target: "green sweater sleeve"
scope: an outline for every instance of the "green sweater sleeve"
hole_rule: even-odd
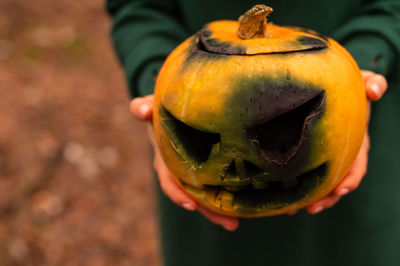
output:
[[[344,45],[357,61],[361,69],[371,70],[384,75],[393,81],[400,78],[400,0],[380,0],[378,1],[366,1],[356,13],[341,26],[333,35],[333,36]]]
[[[107,0],[106,7],[113,19],[113,25],[111,34],[117,55],[125,70],[130,92],[133,97],[140,96],[152,93],[154,85],[154,80],[160,67],[168,54],[182,41],[188,36],[183,25],[179,8],[175,1],[151,0]]]

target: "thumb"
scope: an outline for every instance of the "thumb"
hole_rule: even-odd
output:
[[[364,81],[366,88],[366,92],[369,100],[373,101],[377,101],[378,100],[383,96],[387,89],[387,82],[384,76],[375,73],[371,71],[362,71],[362,76],[363,74]]]
[[[136,117],[141,120],[148,121],[152,119],[154,97],[152,94],[147,96],[134,98],[130,103],[130,112]]]

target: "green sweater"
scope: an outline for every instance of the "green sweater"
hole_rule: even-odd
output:
[[[276,10],[268,18],[276,24],[300,26],[313,29],[338,40],[350,51],[362,69],[369,69],[385,75],[390,81],[389,90],[383,99],[373,105],[370,130],[372,144],[369,160],[369,170],[360,187],[342,200],[332,208],[317,215],[310,215],[304,212],[291,216],[281,216],[257,219],[241,219],[239,228],[235,233],[228,232],[211,223],[197,213],[188,212],[172,203],[160,193],[160,221],[163,256],[166,266],[193,265],[211,266],[260,265],[325,265],[360,265],[383,266],[400,265],[400,154],[400,120],[397,116],[400,112],[400,36],[400,0],[343,0],[329,1],[305,0],[301,1],[269,0],[267,4]],[[197,31],[207,22],[220,19],[234,19],[259,1],[232,0],[228,2],[203,0],[160,1],[142,0],[107,0],[107,7],[114,20],[112,35],[118,56],[125,70],[131,94],[135,96],[152,93],[155,77],[165,58],[179,43]]]

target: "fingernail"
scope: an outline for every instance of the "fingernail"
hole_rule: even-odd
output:
[[[195,207],[189,203],[183,203],[182,206],[183,208],[189,211],[194,211],[195,209]]]
[[[222,227],[224,228],[224,229],[228,231],[234,231],[235,229],[236,228],[230,225],[226,225]]]
[[[380,90],[381,92],[380,86],[376,83],[373,83],[369,84],[370,89],[377,95],[375,96],[380,96]]]
[[[322,211],[323,209],[323,207],[321,206],[319,206],[315,208],[312,212],[312,214],[316,214]]]
[[[145,116],[147,113],[149,109],[149,106],[145,104],[141,105],[139,109],[139,113],[143,116]]]
[[[341,189],[337,194],[337,195],[342,196],[343,196],[349,193],[349,189],[345,188]]]

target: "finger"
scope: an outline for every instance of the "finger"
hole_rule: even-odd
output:
[[[154,98],[152,94],[147,96],[134,98],[130,103],[130,109],[131,113],[137,117],[138,119],[147,121],[152,119],[153,105]]]
[[[363,142],[359,152],[354,162],[349,171],[344,178],[340,183],[334,190],[334,194],[339,196],[343,196],[357,188],[361,182],[367,171],[368,156],[369,144],[369,138],[367,134],[366,134],[363,140]]]
[[[155,162],[155,168],[158,174],[161,189],[165,195],[169,198],[176,204],[188,210],[192,211],[197,209],[197,203],[188,195],[180,188],[175,178],[169,170],[164,163]],[[161,157],[156,155],[156,160]]]
[[[330,193],[329,195],[321,199],[310,205],[306,208],[309,213],[312,214],[316,214],[320,212],[325,209],[332,207],[335,204],[340,200],[341,196],[337,195],[333,193]]]
[[[292,211],[288,211],[286,214],[290,216],[297,214],[299,210],[290,210]]]
[[[361,70],[361,73],[364,79],[364,80],[376,74],[375,72],[368,70]]]
[[[379,74],[369,71],[362,71],[363,76],[366,87],[366,90],[367,96],[370,100],[375,101],[379,100],[384,94],[386,92],[387,88],[387,82],[385,77]]]
[[[198,211],[208,219],[215,224],[219,225],[226,229],[228,231],[234,231],[238,228],[239,224],[239,222],[237,218],[221,215],[214,212],[205,208],[205,207],[199,205],[198,207]]]

